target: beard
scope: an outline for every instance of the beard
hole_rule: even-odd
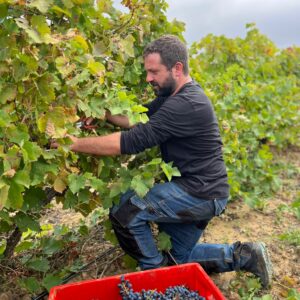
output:
[[[156,82],[151,82],[155,95],[158,96],[167,97],[171,95],[175,91],[176,87],[176,82],[174,78],[173,79],[172,74],[169,74],[168,78],[160,85]]]

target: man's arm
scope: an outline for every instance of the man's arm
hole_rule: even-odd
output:
[[[73,143],[70,147],[71,151],[96,155],[107,156],[121,155],[121,149],[120,145],[121,137],[121,132],[118,132],[104,136],[78,138],[73,136],[69,136]],[[58,144],[54,143],[51,147],[57,148]]]

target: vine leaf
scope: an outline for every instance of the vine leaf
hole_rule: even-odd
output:
[[[27,6],[36,8],[42,13],[47,13],[48,10],[51,5],[52,5],[53,1],[54,0],[32,0],[29,5]]]
[[[44,258],[33,258],[35,259],[31,259],[27,262],[27,266],[32,269],[38,271],[42,272],[46,272],[48,271],[50,267],[48,259]]]
[[[61,278],[59,276],[51,274],[48,274],[43,280],[43,286],[49,291],[52,287],[60,284],[61,282]]]
[[[171,239],[169,235],[163,231],[159,233],[158,238],[158,246],[160,250],[164,250],[167,251],[171,249],[172,247]]]

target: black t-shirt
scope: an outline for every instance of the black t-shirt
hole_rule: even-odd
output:
[[[140,123],[128,131],[121,132],[121,154],[133,154],[141,152],[148,148],[159,145],[161,150],[162,158],[165,162],[173,161],[173,166],[177,167],[181,173],[181,177],[173,177],[172,180],[187,192],[196,197],[203,199],[220,199],[229,197],[229,188],[226,170],[222,155],[222,143],[216,117],[211,103],[198,84],[193,81],[184,85],[176,95],[165,98],[159,97],[147,105],[149,121],[145,124]]]

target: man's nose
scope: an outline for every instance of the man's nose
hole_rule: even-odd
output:
[[[146,82],[150,83],[151,82],[153,81],[153,76],[152,75],[148,73],[146,77]]]

